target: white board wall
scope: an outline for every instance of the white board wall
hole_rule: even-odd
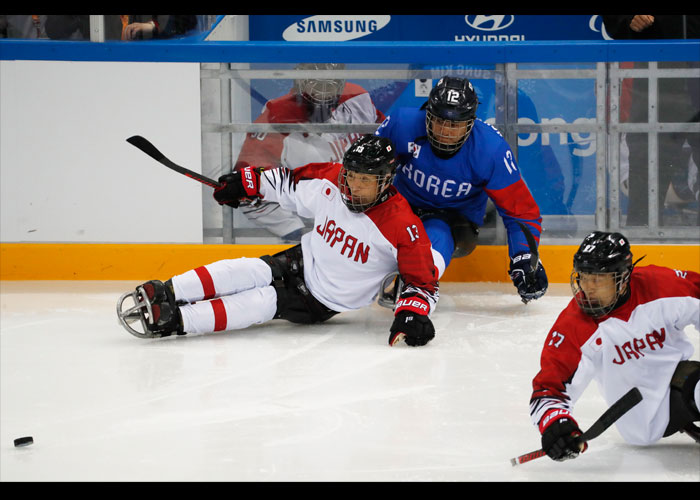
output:
[[[202,243],[202,185],[164,167],[125,141],[131,135],[143,135],[173,161],[201,173],[201,125],[199,63],[80,62],[70,61],[1,61],[0,65],[0,242]]]

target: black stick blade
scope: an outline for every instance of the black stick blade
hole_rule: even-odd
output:
[[[625,414],[640,402],[643,398],[638,388],[634,387],[613,404],[581,437],[582,442],[590,440],[598,436]]]
[[[159,162],[163,162],[162,161],[165,157],[152,143],[143,137],[138,135],[135,135],[125,140],[133,145]]]

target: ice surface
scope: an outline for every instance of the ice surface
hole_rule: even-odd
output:
[[[146,340],[133,337],[119,325],[116,315],[116,299],[138,283],[125,282],[0,282],[1,417],[0,440],[0,481],[76,481],[417,482],[634,481],[700,481],[700,446],[685,435],[675,435],[647,448],[625,444],[614,426],[590,443],[590,449],[577,459],[557,464],[546,457],[512,468],[510,458],[540,448],[539,436],[528,417],[528,402],[542,344],[550,326],[569,299],[568,285],[553,285],[545,298],[524,306],[510,284],[442,284],[439,307],[433,318],[438,334],[432,342],[423,348],[386,345],[392,312],[378,306],[337,316],[325,324],[307,327],[278,321],[236,332]],[[584,430],[607,408],[593,383],[576,406],[575,415]],[[31,435],[35,444],[15,449],[14,438]],[[692,327],[688,332],[697,349],[693,359],[698,359],[700,336]]]

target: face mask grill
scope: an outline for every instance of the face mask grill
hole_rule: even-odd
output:
[[[339,173],[338,182],[342,199],[345,204],[352,212],[359,213],[363,212],[383,201],[384,195],[391,185],[394,176],[390,174],[384,174],[380,175],[374,174],[363,174],[366,175],[372,175],[376,182],[376,193],[373,199],[369,200],[364,197],[353,196],[347,177],[348,171],[346,168],[342,168]]]
[[[448,154],[454,154],[460,149],[470,134],[474,124],[474,119],[463,121],[456,121],[444,120],[430,111],[426,109],[426,129],[429,142],[434,149],[440,152]]]
[[[297,85],[301,94],[306,100],[315,105],[322,106],[335,106],[343,90],[345,84],[345,80],[333,79],[304,79],[298,81]]]
[[[570,285],[575,300],[580,309],[586,314],[592,317],[596,318],[604,316],[613,310],[617,305],[620,299],[626,292],[626,285],[629,280],[630,275],[630,271],[606,273],[581,273],[574,268],[570,276]],[[601,303],[599,299],[600,293],[593,294],[589,291],[590,297],[581,286],[582,274],[600,279],[603,276],[609,276],[613,278],[609,286],[614,287],[614,293],[610,294],[609,302]]]

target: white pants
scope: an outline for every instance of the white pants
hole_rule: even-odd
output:
[[[259,324],[273,319],[277,309],[277,295],[275,289],[271,286],[272,274],[270,267],[259,258],[237,258],[218,261],[208,265],[202,266],[173,277],[172,281],[176,300],[188,302],[180,307],[183,321],[183,328],[186,333],[206,333],[224,330],[242,329],[254,324]]]

